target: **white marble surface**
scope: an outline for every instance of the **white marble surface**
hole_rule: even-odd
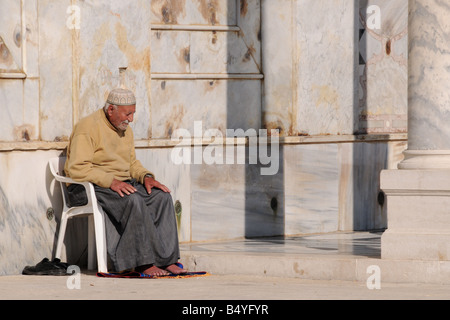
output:
[[[402,159],[402,153],[406,148],[406,144],[402,142],[392,142],[390,143],[347,143],[314,145],[284,146],[285,184],[285,218],[286,234],[296,234],[330,232],[338,230],[370,230],[387,228],[386,205],[379,205],[378,198],[380,190],[379,175],[382,170],[395,168]]]
[[[410,2],[410,17],[409,86],[408,98],[409,102],[409,131],[410,142],[409,149],[416,150],[450,150],[450,142],[448,138],[450,131],[448,124],[450,117],[450,72],[449,68],[450,62],[450,43],[448,39],[450,32],[450,10],[447,3],[435,0],[425,1],[415,0]]]
[[[173,132],[177,129],[187,129],[193,137],[195,121],[201,121],[203,130],[201,134],[207,129],[219,129],[224,136],[227,129],[242,129],[259,128],[261,113],[259,108],[261,99],[261,85],[259,80],[250,81],[245,80],[152,80],[152,126],[152,138],[171,138]]]
[[[3,72],[14,72],[23,71],[23,57],[21,48],[22,46],[21,36],[23,23],[21,15],[22,14],[20,2],[18,1],[3,1],[0,13],[0,19],[2,22],[2,27],[0,31],[0,35],[2,43],[2,55],[0,59],[0,70]]]
[[[409,140],[408,150],[405,154],[405,159],[399,166],[400,170],[387,170],[382,172],[381,185],[387,195],[389,227],[382,237],[382,259],[427,260],[439,262],[450,260],[450,235],[448,210],[450,189],[449,185],[450,145],[448,138],[450,131],[448,127],[450,104],[450,45],[448,39],[450,32],[450,8],[447,3],[436,1],[410,0],[409,5],[409,84],[408,88]]]
[[[0,60],[0,73],[22,72],[27,79],[1,79],[0,96],[9,113],[7,117],[2,117],[7,129],[0,134],[0,140],[7,141],[38,140],[49,141],[67,141],[73,126],[79,119],[102,106],[108,91],[118,85],[118,68],[125,66],[129,68],[130,87],[135,90],[138,103],[137,116],[143,120],[135,128],[137,138],[148,138],[150,117],[150,4],[146,1],[135,1],[127,4],[111,3],[107,1],[83,2],[43,0],[39,1],[24,1],[23,8],[18,1],[5,1],[0,5],[4,23],[0,31],[2,46],[2,58],[8,53],[8,64]],[[72,5],[79,10],[80,24],[72,29],[70,23],[74,13],[70,11]],[[26,139],[13,133],[27,130]],[[142,27],[139,32],[134,26],[137,20]]]
[[[379,169],[390,167],[400,161],[405,144],[394,137],[370,136],[366,142],[351,136],[361,123],[358,93],[360,70],[357,59],[359,6],[347,1],[271,0],[214,1],[184,0],[85,1],[77,0],[26,0],[21,12],[17,1],[0,1],[0,15],[5,22],[0,28],[0,35],[11,53],[13,70],[27,73],[26,79],[0,79],[0,105],[3,115],[0,119],[0,143],[6,145],[0,154],[0,259],[9,259],[0,265],[0,273],[19,273],[25,264],[34,264],[52,253],[58,221],[45,218],[47,207],[54,207],[58,218],[61,202],[46,168],[48,158],[60,154],[68,138],[76,121],[101,106],[109,89],[118,83],[118,67],[128,66],[127,85],[136,90],[138,105],[133,127],[139,146],[137,153],[143,164],[172,189],[174,201],[181,201],[182,213],[178,220],[180,241],[185,242],[285,234],[309,233],[384,227],[386,220],[377,202],[377,177]],[[279,128],[287,138],[282,141],[279,174],[263,177],[259,165],[174,165],[170,158],[173,145],[157,138],[168,139],[177,127],[192,130],[195,121],[203,121],[203,129],[220,129]],[[405,38],[392,40],[392,53],[377,60],[387,39],[398,35],[404,14],[404,1],[397,0],[378,4],[390,12],[380,34],[367,34],[366,54],[370,65],[367,70],[367,127],[383,122],[386,131],[388,121],[400,121],[404,128],[404,73]],[[81,221],[72,223],[68,235],[68,260],[83,259],[85,223]],[[80,28],[70,29],[67,24],[70,15],[67,11],[72,4],[80,8]],[[322,136],[299,138],[298,134]],[[386,79],[393,80],[387,92]],[[163,78],[176,73],[177,79]],[[19,29],[22,42],[16,38]],[[0,59],[0,68],[7,63]]]
[[[71,132],[73,121],[72,102],[73,104],[72,87],[72,65],[73,61],[72,50],[72,35],[66,24],[67,17],[66,10],[71,4],[70,0],[57,1],[51,0],[38,1],[39,23],[39,66],[40,82],[39,101],[34,103],[35,108],[40,109],[40,139],[46,141],[63,140],[67,140]]]
[[[0,106],[4,112],[0,120],[1,127],[0,136],[0,141],[24,141],[37,140],[39,136],[39,97],[39,93],[38,64],[38,37],[37,14],[37,1],[25,1],[22,9],[19,2],[11,1],[1,3],[0,18],[3,22],[0,32],[1,43],[0,74],[1,78],[3,73],[22,73],[27,79],[0,79]]]
[[[49,157],[56,156],[61,152],[49,151],[34,152],[32,157],[27,153],[18,152],[0,153],[0,275],[15,273],[20,273],[27,263],[33,265],[46,257],[50,257],[52,253],[57,226],[55,218],[48,220],[46,216],[46,210],[50,207],[58,208],[62,203],[55,196],[59,191],[51,181],[51,174],[47,167]]]
[[[276,1],[263,1],[261,5],[261,24],[262,50],[264,54],[262,56],[262,66],[265,77],[263,85],[264,89],[264,93],[262,103],[263,119],[262,126],[268,129],[279,129],[281,134],[287,136],[296,135],[298,130],[296,124],[297,105],[294,101],[298,90],[297,85],[296,73],[298,72],[298,56],[296,56],[297,43],[291,40],[295,31],[292,16],[296,12],[292,9],[296,8],[291,0],[280,0]]]
[[[150,2],[138,1],[128,4],[103,1],[74,2],[80,9],[80,29],[71,30],[66,26],[70,16],[67,11],[72,1],[24,1],[24,22],[18,5],[5,1],[3,12],[12,12],[4,18],[8,23],[0,32],[19,67],[23,64],[21,50],[25,50],[27,72],[34,77],[39,77],[39,92],[36,84],[24,85],[24,89],[13,90],[34,98],[39,94],[39,102],[26,107],[36,115],[29,121],[16,124],[20,109],[7,106],[15,119],[6,125],[18,127],[25,125],[35,127],[31,139],[53,141],[67,140],[74,122],[101,106],[108,90],[117,83],[117,67],[129,65],[130,84],[136,91],[138,101],[137,118],[142,121],[133,124],[137,138],[146,139],[154,133],[161,138],[161,129],[151,127],[162,120],[153,118],[154,109],[158,113],[160,97],[152,97],[160,83],[150,81],[150,71],[158,74],[177,73],[258,74],[264,69],[264,91],[259,91],[253,83],[259,80],[248,80],[251,94],[239,99],[253,119],[263,119],[249,124],[269,128],[280,128],[283,135],[350,134],[360,129],[376,132],[404,132],[406,127],[406,36],[405,32],[406,0],[386,1],[373,0],[359,3],[355,6],[349,2],[336,3],[330,6],[328,1],[281,0],[276,2],[255,0],[237,1],[213,1],[209,5],[197,0],[170,1],[164,0]],[[357,30],[367,18],[364,10],[369,4],[381,7],[381,30],[368,30],[360,43]],[[224,99],[209,108],[220,109],[213,111],[201,108],[199,119],[207,113],[227,113],[225,109],[242,110]],[[211,31],[191,31],[158,29],[159,24],[180,26],[211,26]],[[26,32],[27,41],[21,49],[13,42],[14,32],[21,23]],[[368,61],[364,67],[356,66],[358,48]],[[3,134],[2,141],[16,139],[10,128]],[[240,31],[213,31],[215,27],[239,27]],[[199,100],[207,99],[208,91],[196,90]],[[141,33],[134,26],[135,20],[146,26]],[[263,37],[264,64],[261,59],[261,41]],[[188,99],[186,104],[196,104],[196,99]],[[391,45],[389,55],[386,50],[389,40]],[[150,21],[157,30],[150,31]]]
[[[185,31],[174,31],[156,30],[152,32],[152,73],[158,73],[205,74],[238,73],[236,74],[245,73],[256,74],[260,71],[252,56],[251,56],[253,49],[247,47],[242,37],[236,32],[214,31],[197,31],[193,32]]]
[[[261,176],[260,171],[260,165],[253,165],[248,164],[210,165],[204,164],[191,166],[192,209],[192,241],[218,240],[248,237],[279,235],[284,233],[284,188],[283,184],[284,170],[282,165],[274,176]]]
[[[198,241],[226,239],[243,237],[245,234],[245,165],[212,166],[202,165],[196,165],[191,168],[192,174],[192,193],[191,197],[192,205],[192,241]]]
[[[237,20],[236,14],[237,12],[236,1],[219,1],[215,0],[211,1],[193,0],[152,0],[151,9],[151,20],[152,24],[204,25],[236,25]]]
[[[380,187],[379,176],[382,170],[396,167],[399,160],[398,154],[401,154],[405,147],[405,143],[360,143],[356,144],[344,144],[340,145],[340,154],[339,209],[340,213],[339,220],[339,230],[373,230],[386,228],[388,224],[385,204],[379,204],[378,197],[381,191]]]
[[[354,108],[355,92],[355,74],[357,59],[355,52],[355,16],[357,12],[354,2],[345,0],[334,1],[332,6],[328,0],[297,1],[295,21],[296,25],[296,31],[295,40],[299,48],[299,64],[297,78],[302,79],[298,83],[298,93],[295,103],[298,107],[297,114],[297,128],[299,132],[305,132],[310,135],[331,134],[352,134],[355,126]]]
[[[269,128],[280,128],[283,135],[316,135],[366,133],[385,133],[406,132],[407,108],[407,0],[385,1],[337,1],[330,5],[330,0],[314,1],[284,0],[275,2],[265,1],[262,5],[263,70],[265,74],[263,108],[264,113],[263,125]],[[379,6],[381,17],[380,29],[372,30],[365,25],[366,20],[372,16],[366,14],[367,8],[374,5]],[[360,65],[359,52],[366,62]]]
[[[355,17],[357,13],[353,3],[348,1],[336,1],[331,6],[329,1],[294,1],[285,0],[281,1],[265,1],[262,5],[263,68],[265,72],[263,109],[264,113],[263,125],[268,128],[280,128],[283,135],[294,136],[299,134],[310,135],[333,134],[353,134],[356,120],[354,106],[356,82],[355,74],[357,58],[355,54]]]
[[[196,73],[251,73],[255,74],[260,72],[252,57],[252,49],[248,48],[242,37],[236,32],[195,32],[191,34],[191,51],[190,49],[191,72]]]
[[[450,190],[448,170],[385,170],[381,176],[381,185],[387,196],[389,227],[382,237],[382,259],[388,259],[446,261],[450,260],[450,224],[448,212]]]
[[[151,137],[156,138],[170,138],[172,133],[178,128],[187,129],[193,134],[194,121],[202,121],[205,129],[219,129],[224,135],[227,128],[232,129],[261,128],[261,100],[262,92],[260,79],[246,79],[245,75],[259,75],[261,71],[260,18],[260,0],[232,1],[216,1],[208,2],[193,0],[174,1],[162,0],[152,2],[152,18],[151,51],[152,63],[151,68],[153,79],[151,83]],[[164,29],[164,25],[175,25],[177,29]],[[217,29],[220,27],[227,27],[235,29]],[[177,80],[170,79],[175,73]],[[194,25],[198,30],[188,29]],[[195,79],[201,74],[204,79]],[[244,76],[242,80],[232,78]],[[200,29],[206,26],[209,30]]]
[[[172,32],[174,31],[156,31],[152,31],[151,37],[152,47],[151,53],[152,67],[152,73],[190,73],[190,47],[191,43],[190,38],[190,33],[186,31]]]
[[[360,132],[374,133],[385,132],[407,132],[407,88],[408,74],[407,70],[408,60],[407,44],[408,36],[408,0],[389,1],[371,0],[369,1],[360,1],[359,16],[360,33],[359,50],[364,63],[359,65],[359,128]],[[373,24],[379,21],[379,26]]]
[[[209,165],[205,164],[176,167],[167,171],[167,177],[173,177],[173,184],[180,187],[175,193],[175,198],[182,198],[181,194],[185,195],[183,214],[190,214],[190,225],[183,223],[181,228],[190,228],[181,233],[189,234],[192,241],[224,240],[243,237],[280,235],[280,231],[287,235],[321,233],[342,230],[369,230],[386,228],[387,224],[385,203],[380,204],[378,198],[380,190],[378,178],[381,170],[395,168],[406,145],[400,141],[390,143],[352,143],[335,144],[284,146],[281,153],[282,163],[276,175],[265,177],[260,175],[259,165]],[[164,157],[157,159],[162,153],[147,153],[153,160],[147,163],[165,163]],[[190,211],[185,210],[190,205]]]
[[[338,231],[339,211],[339,174],[338,157],[339,147],[335,144],[326,144],[322,145],[311,145],[284,147],[285,179],[285,222],[286,234],[302,234],[324,232]]]

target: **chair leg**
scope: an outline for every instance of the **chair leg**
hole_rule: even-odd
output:
[[[96,248],[95,244],[96,240],[95,238],[94,219],[92,214],[88,218],[88,270],[94,270],[95,268],[95,258]]]
[[[107,256],[106,237],[105,224],[103,211],[101,211],[97,208],[94,208],[94,218],[95,234],[97,254],[97,260],[98,272],[102,272],[107,273]]]
[[[63,211],[61,219],[60,228],[58,236],[57,245],[56,249],[55,258],[61,259],[62,246],[63,246],[65,234],[67,223],[68,218],[66,213],[64,212]]]

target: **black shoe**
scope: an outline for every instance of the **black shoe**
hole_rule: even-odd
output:
[[[67,263],[61,262],[60,259],[56,258],[55,258],[50,262],[54,265],[65,270],[66,273],[67,271],[68,266],[69,268],[69,264]]]
[[[67,275],[66,270],[67,269],[63,267],[58,259],[58,263],[54,263],[55,259],[51,262],[50,262],[48,258],[45,258],[35,266],[27,266],[23,269],[22,274],[25,275],[58,275],[56,276],[63,275]]]

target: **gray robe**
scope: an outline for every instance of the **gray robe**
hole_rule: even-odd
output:
[[[176,263],[179,258],[179,246],[176,219],[171,195],[155,187],[149,195],[144,186],[133,179],[127,182],[131,184],[137,189],[135,193],[121,197],[114,191],[108,188],[103,188],[95,185],[96,198],[106,214],[106,237],[108,253],[116,271],[126,270],[139,266],[152,264],[161,267]],[[72,184],[69,188],[70,205],[75,206],[83,203],[84,189]]]

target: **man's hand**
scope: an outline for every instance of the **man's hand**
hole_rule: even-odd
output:
[[[124,194],[129,195],[137,191],[138,190],[131,185],[125,182],[114,179],[110,187],[113,191],[117,192],[121,197],[124,197]]]
[[[162,191],[170,193],[171,191],[164,185],[157,181],[153,178],[149,176],[146,176],[144,180],[144,185],[146,189],[149,194],[151,193],[151,189],[155,187],[161,189]]]

